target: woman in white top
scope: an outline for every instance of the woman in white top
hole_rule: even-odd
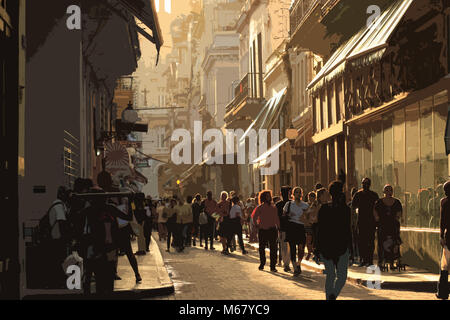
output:
[[[242,254],[246,254],[247,252],[245,249],[243,241],[242,233],[242,229],[243,215],[242,209],[239,203],[239,199],[236,195],[231,200],[232,204],[232,208],[231,206],[229,217],[230,219],[230,225],[232,238],[234,238],[237,234],[238,238],[239,245],[242,251]]]
[[[301,264],[304,254],[304,249],[306,242],[305,228],[304,225],[306,221],[306,212],[309,208],[308,204],[302,201],[303,191],[300,187],[293,188],[292,195],[295,200],[288,201],[284,207],[283,212],[288,218],[288,222],[286,228],[286,239],[285,241],[289,243],[291,255],[291,259],[294,269],[294,276],[301,274]],[[298,263],[297,265],[296,258],[298,252]]]
[[[167,201],[163,201],[165,202],[158,202],[158,205],[156,211],[157,211],[158,219],[158,226],[159,240],[164,242],[167,238],[167,216],[164,216],[163,212]]]

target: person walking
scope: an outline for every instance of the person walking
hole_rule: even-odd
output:
[[[402,205],[399,199],[393,198],[393,187],[387,183],[383,189],[384,197],[376,201],[374,208],[374,213],[375,221],[378,226],[377,234],[378,244],[378,266],[383,267],[385,263],[389,263],[392,270],[394,266],[394,261],[400,259],[400,247],[401,243],[400,232],[400,221],[402,214]],[[399,260],[398,262],[399,266],[401,264]]]
[[[118,244],[121,251],[126,254],[128,260],[133,270],[135,275],[136,283],[141,283],[142,279],[139,272],[137,259],[133,253],[131,243],[131,237],[132,231],[129,220],[125,220],[117,217],[119,227],[118,232]],[[118,209],[126,215],[131,217],[130,211],[129,209],[128,198],[125,197],[121,198],[119,197],[117,200],[118,205],[116,205],[117,209]],[[117,274],[115,280],[122,280]]]
[[[352,206],[352,202],[351,199],[348,205],[351,209],[351,215],[352,237],[352,244],[350,252],[350,266],[351,266],[356,263],[356,259],[360,259],[359,249],[358,228],[358,216],[355,209]],[[351,193],[351,198],[352,200],[354,196],[358,190],[356,189],[358,188],[352,188]]]
[[[177,205],[177,201],[174,199],[170,199],[169,203],[168,204],[163,210],[163,217],[167,219],[167,247],[166,252],[170,252],[170,249],[172,241],[175,242],[175,238],[176,238],[175,234],[177,231],[177,224],[176,226],[177,218],[177,214],[175,208]]]
[[[187,211],[183,198],[178,199],[178,204],[179,205],[175,206],[176,219],[176,223],[174,233],[174,245],[176,248],[177,252],[181,252],[184,251],[185,246],[184,227],[184,220],[187,215],[186,211]],[[189,209],[191,209],[189,204]]]
[[[164,242],[167,238],[167,216],[164,216],[164,210],[168,204],[168,200],[164,200],[160,202],[159,201],[157,209],[158,223],[158,228],[159,240]]]
[[[328,192],[325,188],[322,188],[317,190],[316,196],[316,200],[310,207],[307,213],[307,217],[309,221],[312,225],[313,237],[313,241],[314,255],[313,259],[316,263],[316,264],[320,265],[320,253],[318,247],[318,213],[322,205],[330,202],[331,200],[330,196]]]
[[[292,264],[294,269],[294,276],[297,276],[301,274],[301,264],[304,254],[304,250],[306,242],[306,237],[304,225],[306,221],[306,212],[309,208],[308,204],[302,201],[303,191],[300,187],[295,187],[292,192],[292,195],[294,199],[286,203],[283,209],[283,214],[288,217],[288,222],[286,226],[286,240],[289,244]],[[298,255],[298,263],[296,260]]]
[[[137,236],[138,246],[138,251],[134,254],[139,255],[146,255],[146,240],[144,232],[144,223],[147,218],[147,213],[145,207],[145,195],[142,193],[137,193],[134,202],[134,215],[135,221],[133,221],[134,227],[135,232]]]
[[[316,193],[314,192],[309,192],[307,196],[307,203],[310,210],[307,211],[307,216],[305,222],[306,245],[306,246],[308,250],[308,253],[305,259],[308,261],[312,255],[314,250],[313,243],[313,231],[312,224],[314,219],[313,215],[315,211],[311,208],[316,204]]]
[[[104,196],[100,195],[92,197],[91,205],[83,210],[80,214],[85,218],[86,224],[85,228],[86,232],[87,253],[85,262],[87,266],[85,270],[88,271],[85,277],[84,287],[85,293],[90,294],[90,287],[91,273],[93,272],[95,276],[96,288],[96,294],[102,297],[109,297],[114,290],[114,281],[117,262],[117,252],[120,246],[119,226],[117,218],[128,221],[132,221],[132,216],[124,213],[115,206],[107,203]],[[100,189],[91,189],[89,193],[103,193],[104,191]]]
[[[193,246],[196,246],[196,238],[199,237],[200,242],[200,246],[202,246],[201,243],[202,243],[201,239],[200,228],[199,220],[200,214],[203,210],[201,199],[201,195],[200,194],[196,194],[194,199],[194,203],[192,204],[193,220],[193,236],[192,238],[193,242]]]
[[[221,201],[217,205],[217,212],[220,216],[219,220],[218,233],[223,250],[222,249],[222,254],[226,255],[230,255],[229,247],[231,243],[227,242],[231,237],[232,232],[231,229],[232,228],[229,215],[231,207],[231,203],[228,199],[228,194],[226,191],[222,191],[221,196]]]
[[[249,224],[250,232],[249,243],[257,243],[258,241],[258,236],[257,238],[258,233],[258,229],[256,225],[253,223],[252,214],[256,207],[256,198],[250,198],[250,202],[247,207],[247,211],[249,216]]]
[[[362,189],[355,194],[352,200],[352,208],[358,211],[358,231],[359,247],[361,259],[359,266],[368,266],[373,265],[374,246],[376,226],[373,211],[374,206],[376,201],[379,199],[378,194],[370,190],[371,182],[370,178],[364,178],[362,181]]]
[[[287,272],[291,271],[289,266],[290,262],[290,255],[288,243],[286,240],[286,227],[288,222],[288,218],[284,214],[283,210],[287,202],[289,202],[290,198],[291,191],[291,187],[287,186],[282,186],[281,191],[282,199],[276,203],[277,210],[280,222],[280,227],[278,239],[279,244],[280,248],[280,253],[279,253],[283,263],[284,271]]]
[[[192,205],[193,197],[188,195],[187,199],[187,203],[184,205],[185,209],[183,212],[183,235],[184,245],[187,247],[191,247],[192,243],[193,225],[193,210]]]
[[[242,233],[242,224],[244,221],[244,219],[241,205],[238,203],[240,202],[239,197],[235,196],[232,199],[232,206],[230,210],[230,215],[229,213],[231,231],[230,234],[233,239],[237,234],[238,238],[238,242],[242,252],[242,254],[247,254],[247,251],[245,250]]]
[[[325,193],[324,197],[328,197],[331,193],[331,204],[322,204],[318,214],[318,245],[321,256],[321,260],[324,261],[326,278],[325,285],[326,300],[336,300],[345,284],[347,279],[347,275],[349,259],[349,251],[351,244],[351,214],[350,209],[345,202],[342,202],[343,188],[343,184],[340,180],[330,183],[329,192]]]
[[[436,297],[439,299],[447,300],[449,297],[448,275],[450,268],[450,203],[449,199],[450,195],[450,181],[447,181],[443,186],[445,197],[441,199],[440,208],[440,244],[442,247],[442,256],[440,264],[440,275]]]
[[[272,203],[272,198],[271,191],[266,190],[261,192],[259,195],[259,201],[260,205],[256,207],[252,215],[252,222],[258,227],[259,249],[260,261],[259,270],[263,270],[266,262],[266,256],[265,249],[268,243],[270,250],[270,268],[272,272],[277,272],[276,266],[277,260],[277,245],[278,231],[280,227],[280,222],[276,208]]]
[[[155,209],[153,205],[151,196],[148,196],[148,197],[145,202],[145,211],[146,213],[143,226],[143,229],[145,241],[145,246],[146,252],[150,252],[149,251],[151,240],[151,236],[153,227],[153,219],[154,211]]]
[[[208,221],[208,225],[203,228],[206,229],[206,234],[207,238],[205,240],[205,250],[208,250],[208,239],[210,242],[210,250],[215,250],[214,245],[214,240],[215,224],[216,220],[212,216],[213,214],[217,212],[217,203],[212,197],[212,191],[208,191],[207,194],[207,198],[203,201],[202,205],[204,209],[204,211],[207,215]]]
[[[52,280],[52,286],[58,288],[65,285],[66,276],[61,266],[68,254],[68,246],[70,239],[70,233],[67,221],[68,210],[67,206],[68,198],[68,191],[64,186],[60,186],[57,191],[56,199],[52,204],[48,212],[48,220],[50,227],[50,235],[51,241],[48,242],[49,247],[48,252],[52,254],[45,258],[50,262],[49,267],[49,276]]]

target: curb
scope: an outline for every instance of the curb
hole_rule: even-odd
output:
[[[438,283],[434,281],[381,281],[379,289],[392,290],[400,290],[418,292],[431,293],[435,293]],[[373,281],[365,280],[360,278],[348,276],[347,281],[357,285],[365,287],[369,289],[374,289]],[[324,274],[324,270],[320,267],[316,267],[302,263],[302,269],[317,273]],[[258,251],[258,249],[247,242],[244,244],[246,248],[254,251]]]

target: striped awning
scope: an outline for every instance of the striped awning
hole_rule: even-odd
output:
[[[243,136],[241,137],[240,142],[244,141],[252,129],[254,130],[263,129],[269,129],[273,125],[274,121],[278,119],[287,93],[287,88],[284,88],[273,96],[264,106],[261,111],[245,132]]]
[[[306,89],[316,91],[345,71],[347,63],[351,63],[354,66],[364,66],[380,60],[383,56],[388,45],[389,40],[407,11],[413,3],[413,0],[397,0],[391,5],[370,25],[363,28],[351,38],[347,42],[337,49]]]

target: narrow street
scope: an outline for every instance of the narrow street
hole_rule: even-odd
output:
[[[246,255],[242,255],[239,250],[226,257],[220,254],[220,243],[215,242],[216,251],[206,251],[199,246],[186,248],[184,253],[166,252],[165,242],[158,242],[164,261],[175,287],[175,293],[169,296],[154,298],[150,300],[321,300],[325,300],[324,287],[325,276],[321,274],[305,271],[298,278],[294,278],[291,273],[285,273],[281,267],[277,267],[279,273],[271,273],[267,264],[264,271],[258,271],[259,257],[257,251],[251,251]],[[372,290],[347,282],[338,300],[431,300],[435,299],[434,295],[429,293],[417,293],[409,291],[391,290]],[[157,234],[153,234],[154,239],[158,239]]]

